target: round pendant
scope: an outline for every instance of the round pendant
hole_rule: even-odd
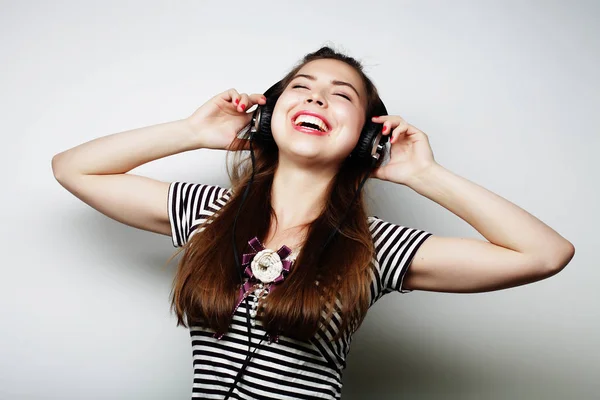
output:
[[[270,249],[264,249],[255,255],[251,263],[251,268],[252,272],[257,279],[264,283],[270,283],[282,273],[283,269],[283,265],[277,252]]]

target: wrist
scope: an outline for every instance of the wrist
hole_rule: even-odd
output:
[[[198,127],[194,124],[187,118],[176,121],[178,125],[179,129],[178,130],[182,136],[182,139],[186,145],[189,150],[194,150],[204,148],[206,147],[204,131],[202,128]]]
[[[411,177],[406,183],[406,185],[418,193],[424,194],[431,188],[437,185],[441,178],[443,180],[443,175],[449,172],[449,171],[439,164],[434,161],[431,165],[423,169],[418,173]]]

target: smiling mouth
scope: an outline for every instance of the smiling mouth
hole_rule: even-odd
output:
[[[301,114],[291,121],[296,129],[304,132],[318,134],[322,134],[327,133],[330,129],[325,121],[318,117],[313,115],[305,114]]]
[[[325,132],[323,132],[317,129],[315,129],[298,125],[294,125],[294,129],[298,131],[303,133],[308,134],[319,136],[325,136],[328,134]]]

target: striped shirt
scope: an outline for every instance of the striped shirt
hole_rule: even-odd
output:
[[[256,351],[231,395],[230,399],[341,399],[342,373],[346,366],[346,358],[352,338],[350,332],[334,342],[330,341],[339,326],[339,316],[335,312],[328,329],[319,331],[315,337],[306,343],[281,335],[278,342],[263,341],[262,346]],[[197,326],[190,326],[194,373],[192,398],[224,399],[248,352],[248,332],[246,324],[246,301],[235,312],[229,331],[220,339],[213,338],[213,331]],[[421,230],[404,227],[387,222],[374,216],[367,218],[374,242],[376,254],[372,261],[374,265],[370,290],[370,306],[384,295],[395,291],[404,293],[411,292],[402,287],[402,281],[413,257],[420,246],[431,234]],[[231,196],[231,190],[217,186],[179,182],[174,182],[169,185],[168,206],[173,245],[177,247],[183,246],[198,229],[207,218],[224,206]],[[266,333],[258,319],[251,329],[253,350]]]

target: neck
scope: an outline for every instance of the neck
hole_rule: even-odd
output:
[[[272,206],[277,216],[278,230],[284,230],[313,221],[320,215],[325,205],[328,187],[336,172],[323,168],[308,169],[304,167],[301,168],[281,156],[274,176],[271,194]]]

